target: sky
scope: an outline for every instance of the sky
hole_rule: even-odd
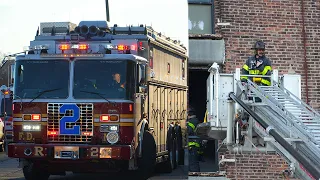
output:
[[[29,46],[29,42],[33,40],[40,22],[72,22],[76,24],[83,20],[106,20],[105,5],[105,0],[56,0],[52,1],[44,0],[0,0],[0,53],[15,53],[23,51],[24,47]],[[188,49],[188,7],[187,0],[109,0],[110,16],[110,27],[114,24],[118,24],[118,26],[135,25],[144,24],[148,26],[152,26],[155,30],[174,39],[180,40]]]

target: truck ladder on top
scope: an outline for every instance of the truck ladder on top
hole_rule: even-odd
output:
[[[315,165],[316,168],[320,168],[320,114],[310,107],[289,91],[283,87],[279,88],[277,83],[275,81],[272,86],[259,86],[248,79],[247,89],[248,87],[248,96],[257,97],[261,99],[263,103],[254,107],[256,113],[270,125],[272,125],[294,148],[297,151]],[[270,140],[271,145],[281,154],[285,156],[293,164],[297,174],[307,179],[306,175],[308,174],[301,165],[297,163],[291,155],[281,146],[275,140]],[[266,132],[261,130],[261,128],[255,128],[258,134],[266,139],[268,139]],[[239,86],[242,86],[239,81]]]

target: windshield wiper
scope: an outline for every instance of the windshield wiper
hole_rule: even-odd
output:
[[[106,98],[100,93],[91,91],[86,91],[80,90],[80,92],[82,92],[92,94],[98,95],[100,97],[104,99],[109,103],[114,103],[116,102],[112,102]]]
[[[54,91],[59,90],[64,88],[54,88],[56,89],[51,89],[40,91],[38,95],[31,100],[27,105],[28,105],[36,99],[38,98],[45,93]]]

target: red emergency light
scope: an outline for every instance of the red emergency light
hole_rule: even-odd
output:
[[[101,115],[100,118],[100,122],[108,122],[110,120],[110,116],[108,115]]]
[[[100,117],[100,122],[105,122],[114,121],[118,121],[119,119],[120,118],[116,115],[102,114]]]
[[[31,120],[41,120],[41,115],[39,114],[32,114],[31,116]]]

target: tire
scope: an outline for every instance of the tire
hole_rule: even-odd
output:
[[[0,152],[4,152],[5,149],[3,148],[5,148],[4,143],[5,136],[4,131],[5,133],[4,129],[5,128],[2,129],[3,135],[2,139],[1,137],[0,140],[1,144],[0,145]]]
[[[3,144],[4,148],[4,150],[7,156],[8,154],[8,143],[6,142],[4,142],[4,146]]]
[[[35,180],[33,179],[42,180],[48,180],[48,179],[50,175],[45,169],[41,169],[40,167],[34,167],[34,164],[31,162],[28,163],[28,164],[23,167],[23,173],[26,180]]]
[[[177,165],[184,165],[184,153],[183,144],[182,131],[180,126],[176,126],[175,128],[176,140],[176,161]]]
[[[170,151],[169,152],[169,158],[170,156],[169,161],[170,159],[172,169],[176,169],[177,167],[177,151],[176,144],[177,146],[175,138],[172,142],[172,147]]]
[[[142,157],[138,159],[138,169],[140,178],[144,180],[144,179],[148,179],[153,173],[155,169],[156,161],[156,144],[152,134],[147,131],[143,133],[142,150]]]
[[[171,173],[173,170],[171,161],[170,157],[171,159],[170,154],[168,158],[166,161],[165,161],[158,164],[157,165],[157,172],[162,173]]]
[[[178,168],[177,167],[177,165],[176,161],[177,163],[176,157],[177,153],[176,151],[177,147],[175,131],[174,127],[170,127],[168,130],[167,135],[167,149],[169,153],[169,160],[171,164],[171,168],[174,169]]]
[[[4,152],[4,146],[5,148],[4,143],[3,141],[1,145],[0,143],[0,152]]]
[[[168,152],[168,157],[165,161],[158,164],[157,165],[157,171],[161,173],[171,173],[173,171],[176,160],[175,159],[175,153],[172,153],[173,150],[175,152],[174,137],[173,132],[174,132],[172,127],[171,126],[168,130],[167,134],[166,145],[166,149]]]

